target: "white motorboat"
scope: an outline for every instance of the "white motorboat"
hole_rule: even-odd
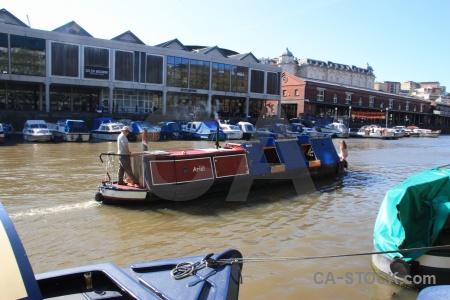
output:
[[[240,128],[240,127],[236,125],[224,124],[220,124],[220,126],[222,130],[226,135],[226,137],[228,140],[237,139],[242,139],[243,137],[243,132]]]
[[[406,126],[394,126],[393,129],[397,130],[397,131],[401,137],[410,137],[411,135],[412,130],[407,128]]]
[[[116,141],[118,137],[121,133],[121,130],[124,125],[124,124],[116,122],[117,123],[104,123],[100,124],[99,128],[91,131],[92,138],[94,139],[110,141]]]
[[[52,140],[53,136],[53,135],[48,126],[46,121],[42,120],[27,120],[24,125],[23,132],[22,130],[24,140],[32,142],[47,142]]]
[[[56,140],[61,140],[71,142],[85,142],[89,141],[90,137],[90,132],[87,128],[86,123],[82,120],[62,119],[52,126],[52,131],[53,135]]]
[[[301,123],[291,123],[286,130],[286,133],[287,137],[295,137],[299,135],[308,135],[311,137],[316,137],[318,136],[318,132],[315,129],[307,127]]]
[[[357,135],[364,138],[371,138],[392,139],[398,139],[399,136],[397,134],[395,129],[382,127],[379,125],[364,125],[358,130]]]
[[[431,137],[436,138],[440,136],[441,130],[437,130],[435,131],[428,129],[418,129],[419,135],[419,137]]]
[[[256,128],[252,123],[248,122],[241,121],[236,124],[242,130],[243,134],[243,138],[247,140],[251,138],[255,135],[256,131]]]
[[[330,137],[338,137],[341,133],[338,129],[333,126],[329,126],[331,125],[329,124],[325,125],[317,125],[313,127],[318,133],[318,135]]]
[[[349,131],[346,125],[343,124],[338,122],[335,122],[328,124],[329,125],[327,126],[335,129],[339,132],[336,132],[336,137],[341,138],[348,138],[349,136]]]

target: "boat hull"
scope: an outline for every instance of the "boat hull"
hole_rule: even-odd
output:
[[[90,133],[75,133],[55,132],[54,130],[53,135],[55,139],[56,140],[60,140],[68,142],[88,142],[90,139]]]
[[[372,255],[372,266],[377,275],[392,283],[409,288],[416,288],[421,289],[429,286],[440,285],[450,285],[450,255],[442,255],[434,254],[429,252],[421,256],[415,260],[408,263],[410,270],[408,274],[402,277],[393,275],[396,273],[391,270],[391,266],[394,262],[394,260],[386,255],[380,254]]]
[[[117,141],[117,139],[121,132],[106,132],[96,131],[94,130],[90,132],[93,139],[109,141]]]
[[[49,134],[41,134],[37,135],[23,134],[23,137],[25,141],[34,142],[48,142],[52,140],[53,139],[53,135],[51,133]]]

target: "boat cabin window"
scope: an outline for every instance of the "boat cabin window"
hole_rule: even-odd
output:
[[[271,146],[269,147],[265,147],[263,148],[264,154],[266,159],[269,164],[279,164],[281,163],[275,146]]]
[[[311,144],[302,144],[301,147],[305,157],[307,161],[313,161],[317,160],[317,159],[314,152]]]

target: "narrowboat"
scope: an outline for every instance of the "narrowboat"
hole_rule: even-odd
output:
[[[107,203],[136,203],[162,199],[172,201],[186,201],[196,199],[208,193],[221,193],[227,195],[227,201],[245,201],[251,188],[261,186],[265,186],[269,183],[287,182],[292,183],[298,193],[315,190],[313,179],[328,178],[341,175],[343,171],[343,165],[330,138],[311,139],[305,135],[292,139],[276,140],[272,137],[267,137],[241,143],[228,143],[221,147],[216,141],[216,147],[212,148],[188,149],[181,149],[170,151],[155,151],[143,152],[131,157],[134,175],[140,179],[140,188],[118,185],[116,180],[109,175],[118,173],[112,167],[119,165],[113,161],[119,156],[113,153],[100,153],[100,160],[105,163],[106,173],[105,177],[100,184],[95,199],[100,202]]]

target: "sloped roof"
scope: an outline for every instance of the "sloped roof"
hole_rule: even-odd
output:
[[[177,50],[191,51],[190,49],[185,46],[176,38],[154,46],[157,47],[164,48],[179,49]]]
[[[197,49],[193,51],[196,52],[200,54],[209,54],[211,55],[218,54],[224,57],[227,57],[223,51],[217,46],[212,46],[214,47],[209,47],[201,49]]]
[[[240,60],[242,61],[246,60],[247,61],[252,60],[256,63],[257,63],[261,62],[250,52],[249,53],[239,54],[228,56],[229,58],[234,59]]]
[[[17,18],[8,11],[4,8],[0,10],[0,19],[4,21],[5,24],[14,25],[25,27],[29,27],[29,26]]]
[[[112,40],[125,42],[138,44],[145,45],[145,43],[143,42],[135,35],[129,30],[119,35],[112,39]]]
[[[71,34],[83,36],[92,37],[92,35],[90,34],[74,21],[72,21],[64,25],[53,30],[51,31],[56,32]]]

